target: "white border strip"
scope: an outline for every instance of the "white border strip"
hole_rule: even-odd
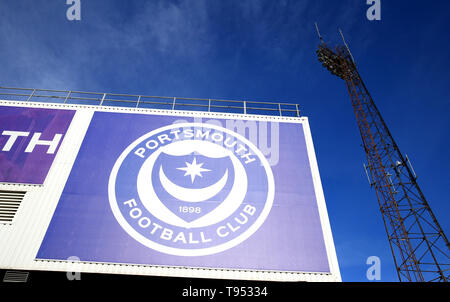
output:
[[[9,106],[15,106],[37,108],[49,108],[70,109],[74,110],[81,109],[90,109],[94,111],[105,112],[121,112],[140,113],[148,115],[156,115],[190,117],[218,118],[229,119],[253,120],[276,121],[281,122],[300,123],[305,118],[303,117],[276,116],[266,115],[246,114],[236,113],[214,112],[193,111],[173,110],[167,110],[144,108],[123,107],[103,106],[99,106],[71,104],[45,103],[35,102],[12,101],[4,100],[0,100],[0,105]]]
[[[311,133],[308,120],[306,117],[303,123],[303,126],[309,161],[311,169],[317,203],[325,244],[327,252],[330,271],[337,281],[341,282],[341,279],[337,257],[328,214],[324,195],[319,171],[316,157]]]

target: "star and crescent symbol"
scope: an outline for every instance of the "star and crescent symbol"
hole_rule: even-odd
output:
[[[207,172],[211,171],[211,170],[203,168],[202,167],[204,163],[197,163],[195,156],[192,162],[193,163],[185,162],[186,166],[184,167],[176,168],[179,170],[185,171],[184,177],[185,176],[190,176],[191,178],[191,182],[194,183],[194,181],[197,176],[202,177],[202,172]]]

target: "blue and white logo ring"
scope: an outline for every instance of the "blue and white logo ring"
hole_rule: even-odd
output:
[[[170,125],[156,129],[140,137],[128,146],[117,159],[111,171],[108,187],[109,202],[114,216],[124,231],[134,239],[145,246],[162,253],[180,256],[199,256],[215,254],[236,246],[252,236],[262,225],[270,213],[274,197],[274,177],[268,161],[254,144],[241,135],[219,126],[199,123],[184,123]]]

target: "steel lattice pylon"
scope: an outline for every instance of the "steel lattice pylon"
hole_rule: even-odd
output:
[[[449,281],[450,257],[450,249],[449,242],[432,211],[416,180],[416,176],[407,157],[403,156],[398,147],[360,76],[348,47],[340,46],[332,49],[324,43],[319,33],[322,42],[317,51],[320,63],[332,73],[345,81],[354,110],[367,158],[371,184],[375,189],[398,275],[400,281]]]

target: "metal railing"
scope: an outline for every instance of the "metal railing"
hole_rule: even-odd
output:
[[[282,116],[300,117],[299,105],[291,103],[268,102],[248,101],[231,100],[188,98],[154,96],[125,94],[90,92],[58,90],[8,87],[0,87],[0,100],[5,100],[31,102],[37,102],[67,104],[75,104],[96,106],[106,106],[171,110],[214,112]]]

